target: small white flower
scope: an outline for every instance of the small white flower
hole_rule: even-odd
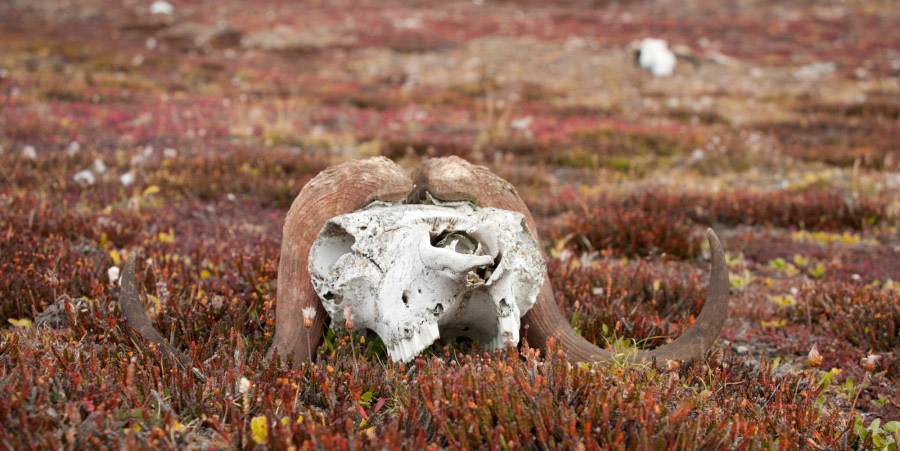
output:
[[[119,278],[120,274],[120,268],[117,266],[112,266],[108,269],[107,273],[109,280],[110,284],[114,284]]]
[[[533,116],[526,116],[524,117],[515,119],[510,122],[510,127],[516,130],[525,131],[523,130],[528,130],[530,126],[533,121]]]
[[[131,166],[138,166],[142,164],[148,160],[153,156],[154,152],[153,146],[147,145],[131,158],[130,162]]]
[[[674,360],[666,360],[666,368],[668,372],[672,372],[677,370],[678,369],[680,365],[678,361]]]
[[[80,152],[81,147],[79,142],[77,141],[73,141],[68,144],[66,151],[68,156],[71,157],[75,155]]]
[[[349,330],[354,328],[353,315],[352,311],[350,307],[346,307],[345,306],[343,314],[344,313],[345,322],[344,327]]]
[[[698,148],[693,150],[690,156],[690,160],[695,161],[702,161],[705,155],[704,151]]]
[[[563,46],[563,49],[567,51],[573,51],[585,48],[588,44],[586,40],[580,36],[574,35],[569,35],[566,41]]]
[[[27,159],[31,160],[35,160],[37,157],[36,148],[30,145],[26,145],[22,150],[22,156]]]
[[[146,159],[142,154],[138,153],[138,154],[132,156],[130,160],[130,165],[133,167],[142,165],[145,161]]]
[[[124,187],[127,187],[134,183],[134,182],[136,178],[134,173],[132,172],[128,172],[126,173],[121,175],[120,177],[120,181]]]
[[[170,3],[166,1],[162,0],[157,0],[152,3],[150,7],[150,13],[156,15],[170,15],[174,14],[174,6]]]
[[[246,378],[245,377],[241,377],[239,381],[238,390],[241,394],[246,394],[249,390],[251,386],[251,382]]]
[[[165,148],[163,151],[163,156],[166,158],[174,158],[178,156],[178,151],[172,148]]]
[[[304,327],[308,328],[312,327],[315,318],[317,313],[315,307],[304,307],[302,310],[303,323]]]
[[[874,354],[870,354],[866,357],[861,359],[861,366],[867,371],[872,371],[876,369],[878,362],[881,358],[881,356]]]
[[[421,28],[422,24],[421,18],[417,17],[410,17],[406,18],[400,19],[393,21],[393,27],[400,29],[416,29]]]
[[[814,62],[816,63],[807,64],[794,71],[793,76],[798,79],[805,80],[815,80],[832,73],[838,69],[837,63],[833,62]]]
[[[145,45],[148,50],[153,50],[158,46],[158,42],[156,38],[151,37],[146,40]]]
[[[73,176],[73,181],[78,184],[85,186],[89,186],[94,184],[96,180],[94,175],[91,171],[86,169],[78,172]]]
[[[102,174],[106,172],[107,168],[105,164],[101,159],[97,158],[98,159],[95,159],[93,163],[93,167],[94,171],[98,174]]]

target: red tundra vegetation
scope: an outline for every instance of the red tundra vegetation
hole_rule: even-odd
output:
[[[335,2],[137,2],[32,0],[0,2],[0,449],[155,447],[239,448],[741,448],[896,449],[900,442],[900,52],[900,10],[887,0],[849,2],[762,1],[749,4],[579,1]],[[704,229],[715,228],[725,247],[730,276],[730,315],[717,342],[703,358],[679,365],[587,364],[571,362],[552,339],[546,351],[528,344],[489,354],[467,341],[437,343],[408,365],[391,363],[378,336],[329,328],[313,363],[265,358],[273,339],[282,225],[291,202],[307,182],[330,164],[384,154],[408,171],[428,157],[456,155],[489,168],[515,186],[532,213],[543,241],[556,304],[572,328],[599,347],[625,354],[666,344],[694,324],[706,297],[710,264]],[[134,339],[116,302],[117,283],[128,257],[135,255],[142,305],[169,345],[186,355],[197,373],[175,364],[161,351]],[[665,39],[678,58],[673,76],[657,78],[634,65],[636,43],[647,36]]]

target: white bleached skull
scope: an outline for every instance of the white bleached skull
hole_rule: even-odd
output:
[[[436,203],[436,205],[399,205],[376,203],[358,211],[329,219],[310,250],[309,269],[313,285],[334,325],[342,325],[346,322],[345,312],[350,314],[355,328],[373,330],[384,342],[392,360],[403,362],[410,360],[440,337],[464,336],[480,342],[487,348],[495,349],[519,342],[520,319],[534,304],[545,275],[545,264],[521,214],[505,210],[475,207],[468,203]]]

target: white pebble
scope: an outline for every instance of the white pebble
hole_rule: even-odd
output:
[[[26,145],[22,150],[22,156],[27,159],[31,160],[35,160],[37,157],[36,148],[30,145]]]
[[[524,117],[515,119],[510,122],[510,127],[516,130],[528,130],[533,120],[533,116],[526,116]]]
[[[93,185],[96,181],[94,174],[88,169],[77,172],[73,177],[74,182],[80,185],[87,186]]]
[[[80,152],[81,147],[79,142],[77,141],[73,141],[68,144],[66,151],[68,156],[71,157],[75,155]]]
[[[694,161],[698,161],[703,160],[703,159],[705,155],[704,151],[698,148],[693,150],[690,156],[690,160]]]
[[[174,14],[174,6],[170,3],[166,1],[162,0],[157,0],[152,3],[150,7],[151,14],[158,15],[170,15]]]
[[[107,273],[109,280],[109,284],[113,284],[119,279],[120,273],[120,268],[117,266],[112,266],[108,269]]]
[[[667,77],[673,74],[676,63],[676,57],[668,48],[666,41],[661,39],[646,38],[641,41],[640,46],[638,62],[640,67],[650,70],[651,74],[656,77]]]
[[[107,168],[105,164],[102,160],[98,158],[99,159],[95,159],[93,163],[93,167],[94,171],[98,174],[102,174],[106,172]]]
[[[120,181],[124,187],[127,187],[134,183],[134,182],[136,178],[134,173],[132,172],[128,172],[126,173],[121,175],[120,177]]]

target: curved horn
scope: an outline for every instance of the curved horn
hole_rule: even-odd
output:
[[[120,288],[117,296],[121,311],[125,315],[127,324],[136,332],[140,338],[153,344],[176,363],[182,369],[190,367],[195,375],[202,380],[207,379],[197,368],[191,367],[191,362],[189,358],[180,352],[165,340],[161,334],[154,328],[140,302],[135,273],[135,252],[132,252],[123,269]]]
[[[513,186],[484,167],[473,165],[457,156],[423,161],[413,173],[414,188],[407,202],[421,201],[426,191],[436,198],[445,201],[467,200],[483,207],[491,207],[515,211],[524,215],[528,226],[541,249],[539,236],[532,216]],[[712,274],[706,302],[695,324],[675,341],[653,350],[636,353],[627,359],[634,361],[641,361],[655,358],[660,365],[667,360],[689,360],[700,356],[712,343],[718,335],[727,316],[729,283],[723,248],[712,229],[707,229],[712,257]],[[523,323],[529,325],[527,338],[533,345],[545,348],[549,338],[553,337],[569,358],[577,361],[596,362],[605,361],[615,358],[611,353],[589,342],[576,333],[561,314],[556,304],[548,276],[546,276],[536,303],[523,319]]]
[[[402,169],[390,160],[382,156],[363,160],[351,161],[330,167],[319,174],[303,187],[287,214],[283,231],[281,254],[278,271],[275,333],[269,357],[276,353],[283,357],[293,354],[295,361],[307,361],[311,359],[323,336],[326,314],[320,299],[314,291],[308,271],[308,260],[310,248],[317,235],[328,220],[336,216],[352,212],[375,200],[394,202],[403,200],[412,189],[411,181]],[[304,327],[303,309],[314,308],[316,313],[310,327]]]

